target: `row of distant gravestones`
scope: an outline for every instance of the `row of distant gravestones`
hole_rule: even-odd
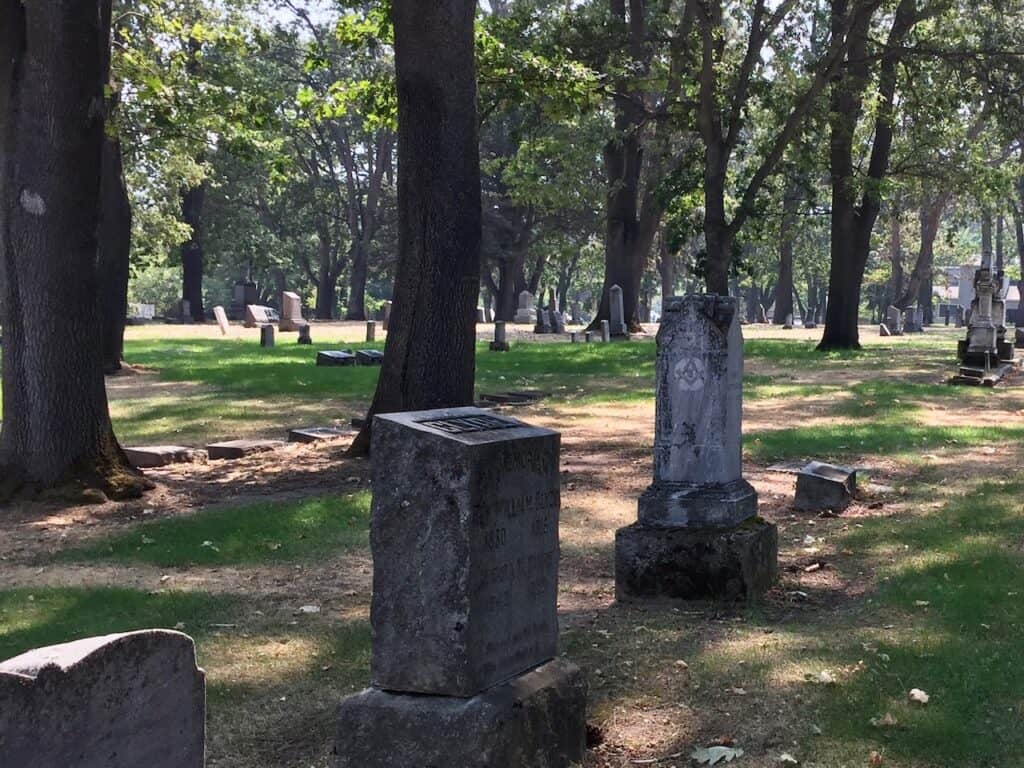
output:
[[[371,687],[341,703],[335,740],[334,768],[567,768],[584,757],[587,686],[582,670],[558,655],[558,587],[561,474],[559,433],[476,408],[379,415],[373,429],[374,493],[370,536],[373,559]],[[742,478],[739,410],[742,406],[742,343],[734,299],[690,296],[671,303],[659,339],[654,483],[640,499],[638,520],[616,536],[616,594],[621,600],[709,598],[731,600],[756,597],[774,582],[777,571],[776,527],[757,518],[757,492]],[[0,665],[0,766],[48,768],[200,768],[204,763],[205,683],[190,637],[175,632],[148,631],[94,639],[33,651]],[[828,470],[808,468],[806,475],[829,480]]]

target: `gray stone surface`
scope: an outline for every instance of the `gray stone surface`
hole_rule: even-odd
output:
[[[32,651],[0,664],[0,766],[7,768],[203,768],[205,756],[205,675],[196,665],[194,645],[190,637],[176,632],[154,630],[88,639]]]
[[[735,528],[727,529],[646,526],[640,523],[618,530],[616,536],[616,598],[623,601],[642,599],[712,599],[725,601],[752,600],[764,593],[777,579],[778,538],[776,527],[755,518]]]
[[[584,334],[584,343],[591,343],[593,339],[593,335],[591,331],[585,331]]]
[[[374,686],[386,690],[468,697],[555,657],[557,645],[558,522],[560,501],[559,434],[473,407],[376,416],[373,428],[374,473],[371,538],[374,562],[372,678]]]
[[[224,460],[239,459],[251,455],[275,450],[285,445],[285,441],[275,440],[236,440],[209,444],[207,448],[208,457],[212,460]]]
[[[534,330],[534,334],[548,334],[552,333],[552,329],[549,310],[542,309],[537,312],[537,321]]]
[[[566,330],[565,322],[561,313],[556,310],[551,310],[549,313],[551,328],[551,332],[558,334],[564,334]]]
[[[376,325],[377,325],[375,321],[366,321],[366,342],[371,343],[376,341]]]
[[[297,343],[303,345],[311,345],[312,343],[310,326],[306,324],[298,328],[298,336]]]
[[[724,486],[742,479],[742,408],[743,342],[734,300],[712,296],[688,296],[669,300],[657,337],[658,347],[656,370],[656,421],[654,449],[654,483]]]
[[[758,510],[758,499],[755,489],[745,480],[739,479],[730,483],[710,486],[696,483],[658,483],[648,488],[640,498],[638,518],[641,523],[661,525],[679,525],[693,527],[733,527],[756,515]]]
[[[606,320],[601,320],[601,340],[603,343],[607,343],[611,341],[611,336],[610,323]]]
[[[350,351],[333,350],[318,352],[316,360],[317,366],[326,367],[349,366],[353,366],[357,364],[356,355]]]
[[[617,285],[612,285],[609,290],[610,332],[612,336],[619,337],[628,337],[629,331],[624,312],[623,292],[621,287]]]
[[[757,520],[758,494],[742,477],[742,408],[743,344],[736,299],[709,295],[691,295],[667,300],[657,339],[656,386],[656,412],[653,483],[639,499],[637,523],[616,533],[616,581],[619,598],[749,599],[766,590],[777,572],[777,535],[775,527]]]
[[[307,428],[297,428],[288,430],[288,442],[305,444],[336,440],[345,437],[351,436],[354,432],[350,429],[344,429],[333,427],[311,427]]]
[[[271,348],[275,346],[275,328],[271,325],[264,325],[260,327],[260,341],[261,347],[267,348]]]
[[[815,512],[828,511],[839,512],[847,508],[853,500],[856,490],[857,472],[852,469],[816,462],[811,462],[802,468],[797,474],[796,492],[794,506],[799,510]]]
[[[887,310],[885,323],[890,335],[895,336],[903,335],[903,314],[901,310],[894,306],[890,306]]]
[[[139,446],[124,448],[125,454],[132,465],[138,468],[156,468],[178,463],[189,463],[195,461],[197,452],[190,448],[181,446]]]
[[[245,311],[245,316],[244,327],[249,328],[254,328],[264,325],[271,324],[277,320],[277,312],[272,308],[260,305],[247,305]]]
[[[389,693],[372,688],[345,700],[340,707],[333,768],[567,768],[582,761],[585,749],[586,681],[578,668],[565,660],[556,660],[469,699]]]
[[[517,312],[513,320],[514,324],[535,325],[537,321],[536,300],[533,294],[528,291],[522,291],[519,296],[518,307]]]
[[[362,366],[373,365],[382,365],[384,358],[384,352],[380,350],[370,350],[357,350],[355,354],[357,364]]]

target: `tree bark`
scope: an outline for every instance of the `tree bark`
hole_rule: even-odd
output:
[[[103,372],[103,343],[98,299],[97,238],[100,222],[106,48],[109,44],[109,3],[65,0],[23,4],[20,0],[0,0],[0,262],[6,294],[4,303],[3,420],[0,436],[0,495],[61,485],[98,487],[112,497],[138,496],[147,484],[128,463],[115,438],[110,421]]]
[[[206,184],[201,182],[198,186],[184,191],[182,195],[182,221],[190,227],[190,239],[183,244],[181,250],[182,272],[182,299],[189,302],[191,319],[197,322],[203,322],[205,318],[203,303],[203,290],[204,256],[202,241],[202,217],[206,191]]]
[[[818,350],[859,349],[859,314],[863,279],[870,249],[871,235],[881,208],[881,198],[877,188],[888,171],[892,147],[896,88],[902,43],[916,22],[916,0],[900,0],[880,62],[878,76],[878,102],[874,139],[863,191],[858,198],[858,172],[854,159],[855,132],[863,110],[864,95],[871,75],[872,62],[868,49],[872,12],[858,15],[850,29],[851,41],[846,56],[846,69],[833,88],[830,115],[830,163],[832,190],[831,264],[825,330]],[[845,21],[849,0],[835,0],[832,5],[832,26],[836,31]]]
[[[800,198],[798,189],[790,187],[785,194],[783,204],[783,214],[780,233],[780,258],[778,274],[778,283],[776,289],[774,325],[783,325],[787,317],[793,313],[793,296],[794,290],[793,267],[796,220]]]
[[[934,246],[945,210],[952,197],[950,192],[942,192],[932,200],[922,206],[919,214],[920,230],[920,246],[914,268],[905,286],[894,302],[894,306],[904,310],[909,309],[922,293],[922,286],[926,283],[930,284],[934,266]]]
[[[480,282],[481,196],[474,43],[475,0],[440,0],[426,5],[415,0],[392,1],[398,104],[398,155],[399,256],[392,314],[380,378],[367,419],[350,451],[357,455],[369,452],[373,414],[469,405],[473,402],[475,355],[475,312]]]
[[[101,328],[103,343],[103,369],[107,375],[120,371],[123,357],[124,335],[127,313],[127,293],[130,274],[130,260],[132,225],[132,210],[124,178],[121,144],[117,138],[108,136],[104,139],[101,174],[101,202],[102,214],[99,232],[98,258]]]

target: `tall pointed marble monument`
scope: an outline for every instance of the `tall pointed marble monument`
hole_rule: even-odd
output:
[[[656,422],[654,450],[654,482],[640,498],[638,522],[616,532],[616,592],[619,600],[651,598],[750,600],[768,589],[777,577],[777,529],[759,518],[757,493],[742,475],[742,408],[743,342],[736,299],[711,295],[690,295],[667,301],[658,336]]]
[[[968,327],[967,338],[958,342],[958,356],[961,362],[958,375],[952,380],[957,383],[981,384],[994,387],[1015,364],[1013,344],[1008,342],[1006,336],[1006,316],[1005,293],[1007,281],[1001,263],[993,270],[991,250],[983,251],[981,267],[976,271],[973,284],[975,296],[972,302]]]

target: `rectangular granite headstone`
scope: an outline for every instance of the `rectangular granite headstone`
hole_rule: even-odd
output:
[[[371,534],[374,565],[372,681],[375,687],[390,691],[469,697],[554,658],[557,647],[558,522],[560,501],[559,434],[474,407],[376,416],[373,427],[374,483]]]
[[[624,312],[623,289],[617,285],[613,285],[609,290],[610,318],[610,332],[612,336],[627,336],[629,335]]]
[[[307,324],[302,315],[302,310],[301,299],[297,293],[287,291],[282,293],[282,308],[280,320],[280,330],[283,332],[296,331],[301,327]]]
[[[31,651],[0,664],[0,766],[7,768],[202,768],[205,760],[205,675],[197,666],[193,639],[176,632],[152,630],[87,639]]]

